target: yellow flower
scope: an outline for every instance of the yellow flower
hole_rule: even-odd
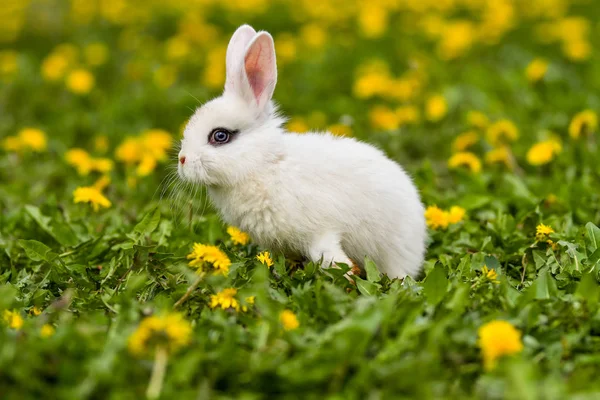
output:
[[[63,78],[69,66],[69,60],[61,54],[53,53],[46,57],[42,63],[41,69],[42,77],[47,81],[55,81],[59,80]]]
[[[16,311],[13,311],[5,310],[3,314],[3,318],[5,322],[11,329],[19,330],[23,327],[24,321],[20,314]]]
[[[190,44],[186,38],[176,36],[167,40],[165,44],[165,51],[166,55],[169,60],[181,60],[188,56],[191,50]],[[279,57],[279,50],[278,55]]]
[[[306,132],[310,129],[309,128],[307,124],[303,118],[299,117],[294,117],[286,124],[286,129],[290,132],[302,133]]]
[[[592,52],[592,46],[587,39],[578,39],[574,40],[571,40],[564,42],[562,48],[563,52],[570,60],[575,61],[583,61],[589,58]]]
[[[128,137],[119,145],[115,151],[115,157],[119,160],[127,164],[135,163],[141,160],[143,152],[143,147],[138,139],[134,137]]]
[[[510,355],[522,352],[523,346],[521,339],[521,334],[513,325],[506,321],[496,320],[487,323],[480,327],[478,331],[479,337],[478,343],[481,349],[484,363],[484,368],[491,371],[496,365],[499,358],[505,355]]]
[[[10,151],[15,152],[21,150],[22,146],[21,142],[17,136],[9,136],[4,139],[2,143],[2,147],[7,151]]]
[[[110,183],[111,181],[109,176],[105,175],[104,175],[98,179],[94,184],[93,186],[100,191],[104,190]]]
[[[353,93],[358,98],[365,99],[388,92],[393,84],[392,79],[389,74],[389,69],[387,64],[383,61],[376,59],[370,61],[359,68],[357,79],[355,81],[353,87]]]
[[[245,299],[245,301],[246,305],[242,305],[242,307],[241,307],[243,312],[247,312],[250,306],[254,305],[255,301],[255,296],[250,296]]]
[[[235,296],[237,293],[237,289],[233,288],[227,288],[219,292],[215,295],[211,295],[211,301],[209,306],[213,309],[219,307],[224,310],[231,308],[237,311],[241,310],[240,309],[240,305]]]
[[[92,66],[99,66],[105,64],[107,60],[109,55],[109,49],[105,44],[98,42],[95,43],[92,43],[86,46],[84,50],[84,55],[87,63]]]
[[[322,48],[325,44],[327,39],[326,32],[318,23],[311,23],[303,26],[300,31],[301,42],[310,48],[317,50]]]
[[[358,21],[360,29],[364,36],[370,38],[374,38],[381,37],[387,29],[388,23],[388,13],[386,9],[376,2],[365,2],[363,6],[358,11]]]
[[[153,350],[157,346],[165,347],[169,352],[173,352],[189,344],[191,339],[192,329],[190,323],[183,318],[180,314],[174,313],[170,313],[160,316],[153,316],[144,318],[137,328],[131,335],[128,340],[128,348],[131,353],[135,355],[143,355]]]
[[[519,134],[518,130],[514,123],[509,120],[504,119],[496,122],[488,127],[486,134],[487,141],[493,146],[496,147],[514,141],[518,138]]]
[[[415,124],[419,122],[421,117],[420,111],[417,107],[408,105],[406,106],[402,106],[397,108],[395,112],[398,119],[399,125],[411,124]]]
[[[429,206],[425,211],[424,215],[425,215],[427,226],[433,229],[446,229],[450,223],[449,218],[449,213],[443,210],[436,206]]]
[[[40,331],[40,335],[42,338],[46,338],[51,336],[55,333],[55,329],[52,325],[48,324],[44,324],[41,329]]]
[[[88,71],[84,69],[74,69],[67,77],[66,84],[68,89],[73,93],[82,95],[87,94],[92,90],[95,85],[95,79],[93,75]]]
[[[396,130],[399,126],[399,120],[397,115],[394,111],[387,107],[382,105],[380,105],[372,108],[369,113],[369,118],[371,123],[374,128],[384,130]]]
[[[593,111],[588,109],[581,112],[575,115],[571,121],[569,127],[569,134],[573,139],[577,139],[581,136],[588,135],[594,133],[598,126],[598,118],[597,114]]]
[[[467,123],[473,128],[482,129],[482,130],[487,128],[489,124],[489,120],[487,116],[481,112],[472,110],[466,114]]]
[[[148,176],[156,167],[157,163],[156,158],[155,158],[151,155],[148,154],[143,156],[136,170],[136,174],[141,177]]]
[[[43,311],[36,306],[35,306],[31,308],[30,313],[31,315],[35,316],[39,316],[42,312]]]
[[[192,260],[187,264],[193,267],[197,267],[199,273],[202,272],[202,268],[205,263],[211,264],[216,273],[220,273],[224,275],[228,274],[231,261],[225,253],[216,246],[194,243],[192,252],[187,255],[187,259]]]
[[[260,253],[259,253],[256,258],[263,264],[270,268],[274,263],[269,252],[270,251],[264,251]]]
[[[467,167],[471,172],[476,174],[480,172],[482,167],[480,159],[473,153],[469,152],[459,152],[451,156],[448,162],[448,168],[455,169],[462,166]]]
[[[74,203],[79,203],[81,202],[90,203],[95,211],[98,211],[100,207],[108,208],[113,204],[103,195],[99,189],[93,186],[87,187],[77,187],[73,193],[74,199]]]
[[[472,22],[464,20],[459,20],[444,25],[442,34],[440,36],[440,40],[438,44],[437,51],[441,58],[447,60],[454,59],[463,56],[472,46],[475,36],[475,28]]]
[[[436,122],[442,119],[447,113],[448,108],[446,101],[444,97],[440,95],[434,95],[429,97],[426,101],[425,108],[426,119],[432,122]]]
[[[171,148],[173,140],[171,134],[165,130],[159,129],[151,129],[143,132],[140,137],[143,146],[146,152],[154,156],[157,160],[161,160],[165,159],[167,155],[167,151]]]
[[[228,233],[231,239],[234,244],[245,245],[250,241],[250,236],[246,233],[233,226],[229,226],[227,229],[227,233]]]
[[[339,123],[338,124],[334,124],[327,127],[327,131],[336,136],[352,136],[352,131],[351,127],[345,124]]]
[[[282,33],[275,38],[275,46],[277,50],[277,61],[280,63],[285,64],[290,62],[296,59],[297,51],[297,46],[293,36],[287,33]]]
[[[552,139],[534,144],[528,151],[526,155],[527,160],[530,165],[537,166],[546,164],[550,162],[554,157],[557,154],[563,149],[560,144],[556,139]]]
[[[155,84],[160,88],[166,89],[172,86],[175,82],[177,78],[178,72],[177,67],[173,65],[163,65],[154,71],[153,78]]]
[[[73,166],[76,168],[79,175],[86,175],[90,172],[92,168],[92,164],[91,157],[88,152],[82,149],[78,148],[74,148],[69,150],[65,154],[65,158],[68,164]]]
[[[509,148],[506,146],[501,146],[488,151],[485,155],[485,160],[487,164],[501,163],[509,167],[511,166],[511,160],[510,162],[511,154]]]
[[[16,73],[18,69],[18,53],[12,50],[4,50],[0,52],[0,77],[8,77]]]
[[[484,276],[490,281],[495,284],[499,284],[501,282],[497,280],[497,274],[495,270],[494,269],[490,269],[485,265],[484,264],[481,271],[483,275]]]
[[[547,239],[548,235],[555,232],[550,226],[542,224],[539,224],[536,228],[536,240],[541,241],[543,241]]]
[[[547,71],[548,67],[548,61],[538,58],[536,58],[527,65],[525,72],[526,76],[529,82],[534,83],[540,81],[545,75]]]
[[[284,329],[284,330],[288,331],[292,330],[297,329],[300,325],[296,315],[291,311],[289,310],[285,310],[280,313],[279,319]]]
[[[452,146],[453,151],[458,152],[465,151],[470,147],[476,144],[479,140],[479,134],[474,131],[467,131],[457,136],[454,140]]]
[[[463,208],[459,206],[452,206],[449,211],[448,216],[448,222],[451,224],[455,224],[462,221],[464,218],[466,214],[466,210]]]
[[[25,128],[20,130],[18,134],[18,138],[23,146],[33,151],[40,152],[45,150],[47,146],[47,141],[45,132],[39,129],[33,128]]]

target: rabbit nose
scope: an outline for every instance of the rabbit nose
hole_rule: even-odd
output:
[[[179,161],[182,165],[185,164],[186,158],[185,156],[180,156],[179,159]]]

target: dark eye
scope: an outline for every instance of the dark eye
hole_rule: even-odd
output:
[[[233,133],[224,128],[216,128],[211,131],[211,132],[208,139],[210,144],[215,145],[219,145],[228,143],[230,141],[232,134]]]

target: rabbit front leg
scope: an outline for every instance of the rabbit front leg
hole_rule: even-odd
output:
[[[332,264],[343,263],[351,267],[354,265],[353,261],[346,255],[341,246],[339,235],[337,233],[329,232],[327,234],[321,235],[315,237],[309,247],[309,258],[314,262],[318,262],[322,260],[322,266],[325,268],[329,268]],[[351,269],[346,275],[352,275]]]

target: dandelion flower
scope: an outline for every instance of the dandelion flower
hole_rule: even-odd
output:
[[[209,306],[213,309],[219,307],[224,310],[231,308],[237,311],[241,310],[240,309],[240,305],[238,301],[235,297],[237,293],[237,289],[233,288],[228,288],[221,291],[214,295],[211,295],[211,298]]]
[[[425,112],[427,119],[432,122],[436,122],[441,120],[447,113],[448,108],[447,103],[444,97],[440,95],[434,95],[429,97],[426,101],[425,108]]]
[[[228,233],[231,239],[234,244],[243,245],[247,245],[250,240],[250,236],[246,233],[233,226],[229,226],[227,229],[227,233]]]
[[[538,166],[542,165],[547,164],[552,161],[556,154],[558,154],[562,149],[562,148],[559,142],[553,139],[548,140],[534,144],[528,151],[526,157],[529,164],[534,166]]]
[[[472,173],[476,174],[480,172],[482,167],[480,159],[473,153],[469,152],[459,152],[451,156],[448,162],[448,167],[452,169],[458,168],[462,166],[467,167]]]
[[[521,338],[521,334],[513,325],[506,321],[500,320],[494,320],[480,327],[478,331],[479,337],[478,345],[481,349],[484,363],[485,370],[492,370],[496,365],[499,358],[505,355],[512,355],[521,352],[523,348]]]
[[[548,235],[555,232],[552,227],[543,224],[539,224],[536,228],[536,240],[541,241],[543,241],[547,239]]]
[[[5,310],[3,313],[3,319],[6,324],[12,329],[16,330],[20,330],[24,324],[24,320],[18,312],[13,310],[14,311]]]
[[[495,147],[515,141],[519,135],[518,129],[512,121],[505,119],[496,122],[488,127],[486,134],[487,141],[493,146]]]
[[[457,152],[461,152],[466,150],[470,147],[476,144],[479,140],[479,134],[474,131],[467,131],[457,136],[452,143],[452,147],[453,151]]]
[[[348,137],[352,136],[352,131],[351,127],[345,124],[339,123],[338,124],[334,124],[327,127],[327,131],[336,136],[343,136]]]
[[[289,310],[285,310],[280,313],[279,319],[284,329],[284,330],[288,331],[296,329],[299,327],[299,322],[296,315],[291,311]]]
[[[87,94],[92,90],[95,84],[95,79],[93,75],[88,71],[84,69],[76,69],[71,72],[67,77],[66,84],[68,89],[72,92],[76,94],[82,95]]]
[[[491,164],[503,164],[510,168],[511,165],[510,159],[511,155],[509,148],[506,146],[501,146],[488,151],[485,155],[485,159],[486,163]]]
[[[55,333],[55,329],[52,325],[48,324],[44,324],[40,330],[40,335],[42,338],[46,338],[51,336]]]
[[[500,283],[497,279],[497,273],[494,269],[490,269],[485,265],[484,265],[481,270],[482,273],[486,278],[488,280],[495,284],[499,284]]]
[[[455,224],[462,221],[464,218],[466,214],[466,210],[463,208],[459,206],[452,206],[449,211],[448,214],[448,222],[451,224]]]
[[[101,192],[99,189],[93,186],[89,186],[87,187],[78,187],[73,193],[74,199],[74,203],[78,203],[82,202],[86,203],[90,203],[94,210],[94,211],[98,211],[101,207],[105,208],[109,208],[112,204]]]
[[[527,65],[525,72],[526,76],[529,82],[535,83],[541,80],[545,75],[547,71],[548,67],[548,61],[538,58],[536,58]]]
[[[399,125],[399,120],[397,114],[392,110],[386,106],[379,105],[372,108],[369,113],[369,117],[371,124],[374,128],[379,129],[386,131],[398,129]]]
[[[129,338],[128,343],[128,348],[131,353],[138,356],[148,353],[157,346],[165,347],[169,352],[173,352],[189,344],[191,339],[192,329],[190,323],[177,313],[169,313],[161,316],[153,316],[144,318],[137,328]]]
[[[202,272],[202,268],[205,263],[211,264],[216,271],[215,272],[227,275],[231,264],[230,260],[226,254],[216,246],[195,243],[193,246],[193,251],[186,258],[190,260],[188,266],[197,267],[199,273]]]
[[[47,140],[45,132],[39,129],[33,128],[25,128],[20,130],[18,134],[18,138],[23,146],[33,151],[40,152],[46,150],[47,144]]]
[[[302,133],[309,131],[309,127],[303,118],[299,117],[294,117],[289,120],[289,121],[286,126],[286,128],[289,132]]]
[[[448,227],[449,223],[449,213],[443,210],[436,206],[429,206],[425,211],[426,225],[433,229],[444,229]]]
[[[472,110],[466,113],[466,118],[468,125],[474,128],[483,130],[487,128],[489,124],[489,118],[483,113],[479,111]]]
[[[569,134],[573,139],[577,139],[581,136],[589,135],[595,132],[598,127],[598,116],[594,111],[590,110],[584,110],[574,116],[570,123],[569,128]]]
[[[274,263],[269,252],[270,251],[264,251],[260,253],[259,253],[256,258],[263,264],[270,268]]]

